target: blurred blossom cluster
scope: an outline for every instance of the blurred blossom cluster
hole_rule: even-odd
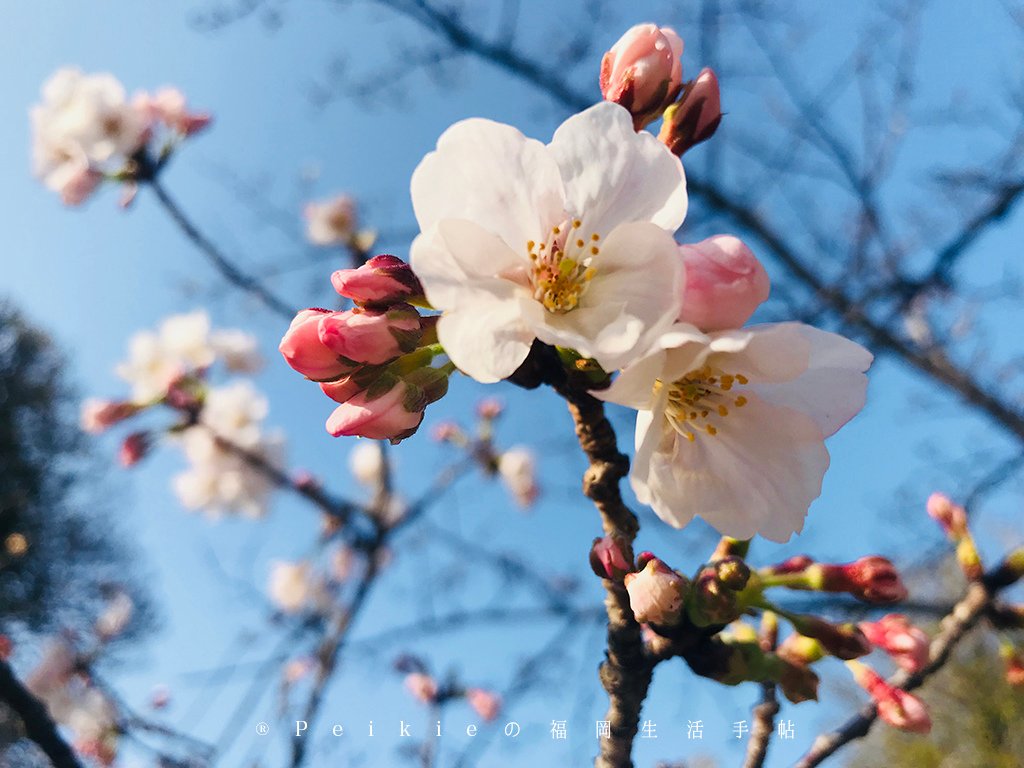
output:
[[[209,114],[190,111],[181,92],[172,88],[163,88],[152,94],[141,91],[129,100],[123,85],[111,74],[84,74],[73,67],[56,71],[43,86],[41,103],[33,107],[30,114],[33,132],[33,165],[36,175],[68,205],[78,205],[85,201],[103,180],[112,180],[133,183],[140,172],[141,153],[150,142],[160,141],[160,157],[168,157],[177,143],[205,128],[211,120]],[[135,189],[132,183],[126,203]]]
[[[155,331],[146,330],[136,333],[129,342],[129,358],[117,367],[118,375],[132,387],[130,400],[89,399],[83,404],[81,418],[83,429],[98,434],[119,423],[135,419],[144,412],[162,407],[172,410],[176,420],[161,429],[141,429],[130,433],[121,444],[120,462],[129,467],[143,458],[160,437],[181,448],[189,468],[175,477],[172,483],[182,505],[191,510],[203,510],[212,515],[235,513],[250,517],[263,516],[276,481],[267,468],[280,470],[284,461],[284,439],[280,433],[266,430],[263,423],[268,413],[268,402],[249,380],[239,379],[220,384],[212,383],[209,376],[219,362],[228,373],[254,373],[261,365],[255,338],[239,330],[214,330],[205,311],[167,317]]]

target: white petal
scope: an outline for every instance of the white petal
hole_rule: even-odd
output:
[[[525,257],[518,256],[498,237],[475,223],[456,219],[446,219],[437,223],[418,236],[411,245],[410,258],[411,265],[423,285],[427,298],[436,309],[455,309],[461,304],[482,301],[492,294],[507,295],[516,284],[498,274],[524,269],[528,263]]]
[[[676,527],[696,513],[725,535],[746,539],[757,533],[772,541],[784,542],[801,529],[810,503],[820,495],[822,479],[830,461],[818,427],[808,416],[796,411],[771,405],[751,394],[745,407],[716,422],[718,433],[715,437],[700,432],[692,443],[680,435],[652,455],[644,482],[650,493],[652,507],[663,520]]]
[[[468,304],[444,313],[438,324],[438,337],[446,352],[458,368],[471,377],[483,383],[494,383],[511,375],[526,358],[534,337],[532,331],[523,323],[520,303],[512,296],[500,298],[496,296],[491,300]]]
[[[605,235],[621,223],[639,221],[651,222],[672,233],[684,220],[687,208],[685,177],[681,162],[649,132],[635,132],[629,113],[624,108],[609,102],[602,102],[566,120],[557,130],[549,146],[559,166],[566,192],[567,208],[582,219],[585,232],[597,231]]]
[[[804,412],[814,420],[825,437],[831,436],[863,408],[866,398],[867,378],[864,374],[874,359],[869,351],[845,337],[802,324],[792,323],[793,327],[810,343],[810,358],[807,372],[794,381],[781,384],[760,385],[756,389],[761,396],[772,403]]]
[[[437,149],[422,160],[412,176],[411,191],[414,210],[421,229],[425,230],[442,219],[454,218],[471,220],[501,238],[509,246],[526,254],[526,241],[538,237],[560,223],[564,214],[564,194],[558,168],[546,147],[540,142],[526,137],[513,127],[483,119],[470,119],[452,125],[438,140]]]
[[[809,364],[811,345],[809,339],[802,334],[797,323],[779,323],[754,326],[740,330],[712,333],[709,347],[712,352],[713,363],[729,373],[742,372],[754,383],[765,383],[790,382],[806,372]]]
[[[651,409],[655,393],[654,386],[656,380],[660,377],[665,361],[666,351],[658,349],[621,371],[607,389],[590,393],[599,399],[643,411]]]

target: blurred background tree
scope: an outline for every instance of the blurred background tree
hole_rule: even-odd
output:
[[[125,584],[126,575],[132,572],[130,550],[125,548],[112,521],[104,513],[110,502],[103,495],[103,471],[90,454],[89,443],[77,425],[79,400],[67,378],[65,358],[46,333],[34,325],[10,303],[0,300],[0,539],[3,543],[0,553],[0,631],[6,634],[44,633],[60,629],[81,630],[91,626],[111,588],[127,588],[139,608],[145,605],[140,583]],[[135,621],[132,629],[137,636],[143,624]]]

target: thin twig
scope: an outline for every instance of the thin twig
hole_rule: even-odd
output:
[[[205,236],[169,194],[158,178],[154,177],[147,182],[162,206],[183,233],[207,258],[219,273],[234,286],[255,297],[275,313],[289,321],[295,316],[297,309],[265,287],[259,280],[243,270],[225,255],[221,251],[210,239]]]

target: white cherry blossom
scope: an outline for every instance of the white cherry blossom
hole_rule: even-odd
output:
[[[509,376],[524,360],[534,339],[578,350],[610,370],[624,366],[678,315],[682,268],[672,234],[683,221],[688,204],[681,162],[651,135],[635,132],[628,111],[606,101],[566,120],[547,146],[510,126],[482,119],[465,120],[450,127],[415,171],[411,185],[413,205],[422,232],[412,245],[411,262],[432,305],[444,312],[437,327],[440,341],[458,368],[482,382],[493,382]]]
[[[609,390],[595,394],[607,400],[639,409],[631,481],[638,498],[673,527],[682,527],[699,515],[723,534],[745,539],[757,534],[782,543],[801,530],[810,503],[818,497],[830,457],[823,443],[864,406],[870,353],[849,339],[798,323],[781,323],[706,334],[682,323],[661,337],[650,353],[621,373]]]
[[[61,191],[69,168],[85,166],[100,168],[113,161],[122,162],[144,143],[149,120],[128,101],[124,87],[114,76],[106,73],[87,75],[72,67],[57,70],[43,86],[41,103],[34,106],[30,113],[33,130],[33,156],[35,171],[51,188]]]

